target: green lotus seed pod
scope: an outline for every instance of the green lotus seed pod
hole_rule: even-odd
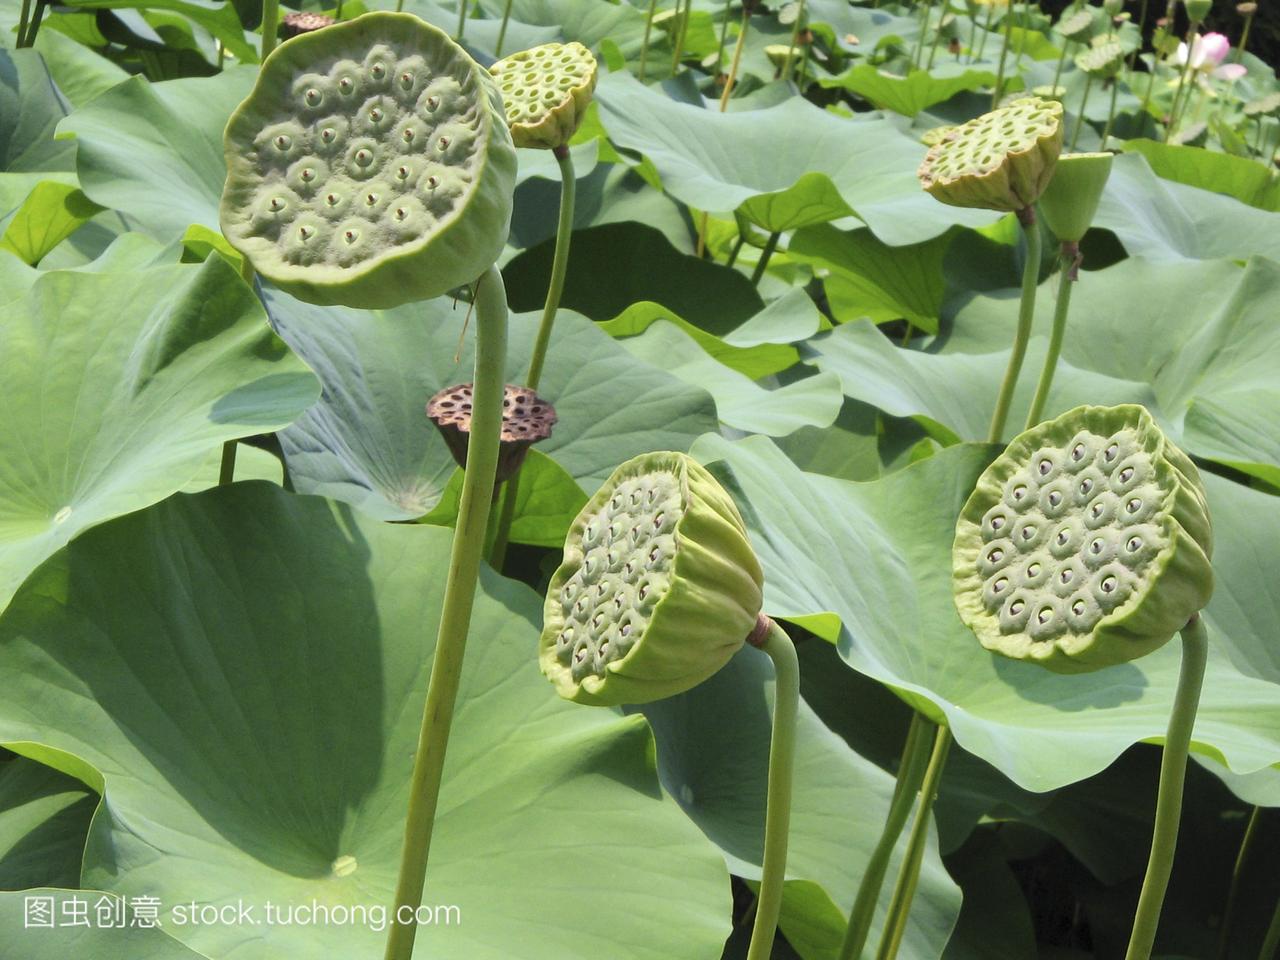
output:
[[[1185,7],[1189,20],[1194,24],[1203,23],[1211,10],[1212,0],[1185,0]]]
[[[1066,93],[1066,86],[1046,84],[1037,86],[1032,89],[1032,94],[1038,98],[1061,101]]]
[[[988,650],[1064,672],[1089,671],[1135,659],[1163,645],[1208,603],[1213,587],[1210,520],[1198,472],[1188,457],[1166,438],[1144,407],[1125,405],[1114,407],[1080,407],[1017,436],[979,479],[959,518],[953,550],[954,598],[961,617]]]
[[[221,204],[221,227],[228,240],[267,279],[298,298],[314,303],[381,309],[436,296],[474,280],[496,261],[508,235],[516,164],[514,147],[502,115],[502,98],[489,75],[443,32],[410,15],[378,12],[302,35],[278,47],[265,61],[254,89],[230,117],[224,136],[228,173]]]
[[[1079,43],[1088,43],[1094,31],[1094,17],[1091,9],[1083,9],[1061,19],[1057,25],[1057,31],[1068,40]]]
[[[1112,167],[1113,155],[1108,153],[1061,154],[1053,178],[1040,198],[1039,208],[1044,220],[1060,242],[1078,243],[1091,225]]]
[[[957,128],[956,125],[944,125],[932,128],[921,133],[919,139],[922,144],[932,147],[942,142],[951,132]]]
[[[1074,58],[1078,68],[1087,73],[1099,78],[1111,78],[1117,74],[1124,61],[1125,49],[1119,42],[1098,37],[1090,49],[1081,53]]]
[[[1005,212],[1020,211],[1034,204],[1051,178],[1062,143],[1062,103],[1031,97],[1017,100],[954,128],[942,141],[930,149],[917,172],[923,188],[940,201],[954,206],[982,208]]]
[[[1280,108],[1280,91],[1274,91],[1263,96],[1247,102],[1243,107],[1243,111],[1246,116],[1262,116],[1275,114]]]
[[[545,44],[506,57],[493,64],[490,71],[501,89],[506,109],[506,117],[516,146],[547,149],[565,147],[579,127],[591,101],[597,78],[597,62],[589,50],[578,42]]]
[[[622,464],[576,517],[566,539],[564,556],[549,585],[540,644],[540,666],[563,698],[601,706],[649,702],[682,693],[716,673],[751,635],[761,608],[763,575],[734,502],[707,470],[683,453],[663,452],[642,455]]]

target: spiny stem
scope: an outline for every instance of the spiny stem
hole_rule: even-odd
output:
[[[751,277],[752,284],[757,285],[765,273],[768,263],[776,249],[780,236],[780,231],[775,231],[770,233]]]
[[[1151,851],[1125,960],[1149,960],[1157,931],[1160,915],[1174,860],[1182,803],[1183,787],[1190,743],[1200,696],[1207,658],[1208,644],[1206,630],[1202,619],[1197,613],[1181,631],[1183,646],[1181,668],[1164,744]]]
[[[230,440],[223,443],[220,464],[218,485],[225,485],[233,482],[236,462],[237,440]]]
[[[786,870],[799,694],[799,667],[795,647],[786,633],[772,620],[761,647],[773,662],[775,674],[773,719],[768,774],[766,819],[761,881],[747,960],[769,960],[772,953],[781,906]]]
[[[25,37],[27,30],[30,13],[30,0],[22,0],[21,4],[20,17],[16,37],[16,47],[21,49],[30,45],[26,43]]]
[[[553,149],[561,175],[561,198],[551,276],[525,382],[529,388],[536,391],[540,381],[558,308],[563,291],[573,227],[576,187],[576,178],[569,149],[562,146]],[[491,566],[500,571],[503,567],[518,497],[520,470],[506,481],[494,542],[490,554]]]
[[[1026,261],[1024,265],[1018,321],[1011,356],[1000,387],[988,435],[988,442],[996,443],[1001,440],[1015,388],[1025,355],[1033,320],[1041,251],[1041,238],[1033,207],[1029,207],[1019,212],[1018,217],[1026,242]]]
[[[887,818],[876,846],[864,869],[837,960],[858,960],[869,935],[881,889],[893,854],[910,813],[924,777],[931,746],[926,729],[934,725],[917,711],[913,712],[897,774],[896,783]]]
[[[892,960],[896,957],[905,932],[907,920],[917,887],[927,841],[930,816],[952,740],[949,730],[946,726],[938,726],[928,766],[921,787],[919,804],[889,908],[876,960]]]
[[[1216,952],[1216,960],[1222,960],[1226,957],[1242,874],[1252,848],[1261,812],[1260,806],[1254,806],[1245,828],[1234,865],[1230,885],[1223,912]]]
[[[1072,287],[1075,280],[1080,256],[1077,243],[1063,242],[1061,246],[1059,287],[1048,351],[1024,429],[1029,429],[1040,422],[1057,366],[1064,337]]]
[[[653,20],[656,10],[657,0],[650,0],[643,37],[638,72],[638,77],[641,82],[645,81],[646,64],[651,34]]]
[[[503,14],[494,52],[495,58],[501,58],[506,34],[511,14],[513,0],[505,0]]]
[[[476,318],[476,345],[471,435],[436,644],[411,781],[404,843],[385,960],[411,960],[417,928],[415,920],[403,921],[421,905],[448,740],[455,707],[493,492],[501,428],[508,311],[502,279],[497,267],[490,267],[478,282],[474,299]]]
[[[263,0],[262,9],[262,26],[261,59],[265,60],[277,44],[277,35],[279,27],[279,0]]]

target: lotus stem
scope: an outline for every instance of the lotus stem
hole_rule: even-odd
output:
[[[739,35],[736,41],[734,52],[729,71],[719,102],[720,113],[726,112],[741,62],[741,58],[749,28],[749,16],[748,7],[744,3],[742,22]]]
[[[998,65],[997,78],[993,92],[991,106],[992,111],[998,106],[1001,95],[1005,74],[1008,50],[1011,43],[1012,33],[1013,10],[1012,2],[1006,12],[1004,23],[1004,31],[1000,58]]]
[[[1061,245],[1059,287],[1048,351],[1024,429],[1030,429],[1041,421],[1061,351],[1065,332],[1072,286],[1076,279],[1080,257],[1078,244],[1064,241]]]
[[[1215,956],[1217,960],[1222,960],[1226,957],[1243,871],[1253,846],[1261,811],[1260,806],[1254,806],[1246,826],[1234,865],[1232,876],[1220,926],[1220,932]]]
[[[781,71],[781,77],[784,81],[789,78],[793,61],[805,15],[805,0],[799,0],[796,18],[790,38],[788,50]],[[735,61],[741,57],[735,49]]]
[[[906,929],[906,924],[917,887],[926,845],[931,812],[952,740],[949,729],[944,725],[937,728],[928,766],[921,787],[920,803],[909,836],[908,843],[886,919],[886,923],[877,954],[877,960],[892,960],[896,957]]]
[[[780,236],[781,231],[775,231],[770,233],[751,277],[752,284],[757,285],[765,273],[768,263],[776,249]]]
[[[1278,901],[1267,931],[1265,935],[1263,945],[1259,954],[1259,960],[1275,960],[1280,954],[1280,901]]]
[[[458,28],[454,38],[456,42],[461,43],[464,36],[465,25],[467,17],[467,6],[468,0],[459,0],[459,11]]]
[[[1148,10],[1148,0],[1141,0],[1139,17],[1137,19],[1137,23],[1139,30],[1139,35],[1143,36],[1145,32],[1145,22]],[[1140,44],[1130,53],[1127,64],[1127,68],[1132,71],[1142,44]]]
[[[30,45],[26,43],[25,36],[29,22],[30,12],[30,0],[22,0],[21,4],[20,15],[16,38],[16,46],[19,50]]]
[[[927,62],[925,66],[925,70],[931,70],[934,64],[939,47],[943,32],[943,23],[948,13],[946,4],[944,4],[930,50],[930,54]]]
[[[781,908],[786,869],[799,693],[799,667],[795,647],[787,634],[770,619],[768,630],[760,647],[772,660],[775,672],[774,707],[768,774],[766,818],[762,875],[747,960],[767,960],[771,957]]]
[[[914,710],[900,763],[890,808],[879,840],[864,870],[850,915],[844,938],[836,960],[859,960],[868,938],[880,893],[891,859],[923,781],[930,753],[930,743],[926,736],[928,726],[933,726],[920,712]]]
[[[969,63],[973,63],[975,58],[975,46],[977,35],[977,21],[975,17],[970,16],[970,30],[968,48]],[[959,56],[957,53],[957,61]]]
[[[645,81],[646,64],[651,34],[653,19],[656,12],[657,0],[650,0],[643,37],[638,72],[638,77],[641,82]]]
[[[719,76],[722,67],[724,51],[727,41],[727,32],[730,19],[732,0],[726,0],[722,14],[722,22],[716,58],[716,75]]]
[[[1201,615],[1195,614],[1181,631],[1183,645],[1181,669],[1164,744],[1151,851],[1125,960],[1149,960],[1174,859],[1181,811],[1184,780],[1190,742],[1200,696],[1208,650],[1207,634]]]
[[[1062,50],[1056,66],[1052,87],[1055,97],[1057,92],[1062,71],[1068,51],[1073,42],[1065,37]]]
[[[532,390],[536,390],[539,385],[564,285],[573,229],[576,187],[576,177],[568,147],[561,146],[553,149],[561,173],[561,197],[551,275],[540,324],[536,336],[525,384]],[[519,469],[504,485],[503,501],[490,556],[492,567],[500,571],[504,564],[517,502],[520,474]]]
[[[725,265],[731,267],[733,266],[745,243],[745,236],[740,230],[737,239],[732,247]]]
[[[995,443],[1000,442],[1025,354],[1032,326],[1041,252],[1041,238],[1033,207],[1019,211],[1018,218],[1026,240],[1026,261],[1024,265],[1018,323],[1015,334],[1012,352],[998,395],[988,436],[988,442]]]
[[[1238,64],[1242,62],[1242,58],[1245,51],[1249,37],[1251,27],[1254,17],[1253,13],[1245,14],[1245,20],[1240,39],[1235,51],[1233,61]]]
[[[471,431],[464,477],[431,673],[409,792],[410,799],[392,922],[384,960],[411,960],[417,927],[415,918],[403,923],[402,912],[412,915],[421,904],[449,734],[454,712],[484,544],[488,514],[492,501],[502,419],[508,310],[501,274],[492,266],[477,281],[474,300],[477,330]]]
[[[495,58],[501,58],[511,13],[513,0],[505,0],[502,18],[495,48]]]
[[[993,18],[994,8],[994,3],[988,3],[986,15],[983,28],[983,33],[979,43],[979,47],[976,59],[981,60],[985,50],[985,47]],[[969,62],[973,62],[973,56]]]
[[[684,46],[686,39],[688,22],[691,12],[691,6],[692,0],[685,0],[683,5],[677,0],[676,9],[677,21],[674,25],[676,36],[673,52],[671,72],[673,77],[677,74],[683,58]]]
[[[1157,58],[1153,55],[1148,83],[1140,109],[1140,113],[1144,114],[1148,114],[1150,109],[1150,102],[1153,91],[1158,64]]]
[[[279,0],[263,0],[262,7],[262,22],[261,59],[265,60],[277,44],[277,37],[279,26]]]
[[[1185,41],[1187,52],[1187,56],[1179,73],[1179,77],[1173,100],[1171,104],[1169,118],[1165,133],[1165,143],[1170,142],[1176,130],[1180,102],[1192,60],[1191,53],[1194,46],[1194,42],[1198,35],[1198,23],[1192,23],[1188,30]]]
[[[218,485],[226,485],[233,482],[236,462],[237,440],[230,440],[223,443],[220,464]]]
[[[929,23],[929,14],[931,6],[928,0],[920,0],[919,5],[921,10],[920,25],[920,32],[916,42],[913,46],[907,72],[918,68],[923,58],[923,51]]]
[[[1093,79],[1093,73],[1086,74],[1086,81],[1076,122],[1068,149],[1070,151],[1074,151],[1080,134],[1085,122],[1085,111]]]
[[[47,0],[37,0],[35,7],[33,16],[25,37],[25,46],[29,48],[34,46],[47,4]]]
[[[1099,151],[1106,151],[1107,144],[1113,125],[1116,110],[1119,82],[1119,76],[1111,78],[1112,90],[1110,99],[1108,116],[1104,128],[1100,147]]]

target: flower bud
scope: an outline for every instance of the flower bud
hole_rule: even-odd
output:
[[[1057,239],[1062,242],[1078,243],[1091,225],[1112,167],[1113,157],[1112,153],[1061,154],[1052,180],[1039,200],[1039,209],[1046,224]]]
[[[1144,407],[1125,405],[1114,407],[1080,407],[1017,436],[980,477],[958,520],[953,550],[953,592],[959,615],[989,651],[1039,664],[1059,672],[1082,672],[1126,662],[1161,647],[1208,603],[1213,589],[1210,519],[1198,472],[1188,457],[1166,438]]]

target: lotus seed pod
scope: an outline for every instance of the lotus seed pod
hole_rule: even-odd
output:
[[[1060,242],[1078,243],[1091,226],[1111,170],[1113,155],[1109,153],[1083,153],[1060,155],[1054,176],[1040,199],[1039,208],[1045,222]]]
[[[1243,111],[1246,116],[1262,116],[1275,114],[1280,108],[1280,91],[1275,91],[1250,101],[1243,106]]]
[[[1062,144],[1062,103],[1033,97],[1020,99],[956,127],[942,141],[930,149],[917,172],[924,189],[940,201],[951,205],[1014,212],[1029,208],[1035,203],[1051,178]]]
[[[1213,587],[1210,520],[1198,472],[1188,457],[1166,438],[1144,407],[1125,405],[1114,407],[1080,407],[1019,435],[983,473],[959,518],[953,552],[954,598],[961,617],[988,650],[1064,672],[1089,671],[1139,658],[1164,644],[1208,603]]]
[[[1074,57],[1077,67],[1086,73],[1102,78],[1110,78],[1116,75],[1123,63],[1125,55],[1124,47],[1118,42],[1098,37],[1091,48]]]
[[[744,523],[731,498],[708,471],[685,454],[664,452],[641,455],[621,465],[578,515],[567,534],[563,561],[549,582],[540,647],[540,666],[562,697],[585,704],[612,705],[649,702],[682,693],[716,673],[752,634],[762,603],[763,571],[748,541]]]
[[[1091,9],[1083,9],[1061,19],[1057,25],[1058,32],[1069,41],[1080,43],[1088,43],[1094,30],[1094,19]]]
[[[1032,89],[1033,95],[1039,98],[1061,101],[1065,95],[1066,91],[1066,87],[1061,85],[1039,85]]]
[[[921,133],[919,138],[921,143],[931,147],[936,145],[941,142],[950,132],[956,129],[956,125],[943,125],[937,127],[931,128]]]
[[[443,32],[410,15],[377,12],[309,33],[281,45],[265,60],[253,91],[231,116],[223,138],[229,173],[221,202],[221,226],[228,240],[267,279],[301,300],[379,309],[437,296],[474,280],[497,260],[508,234],[516,165],[515,152],[503,117],[501,96],[489,75]]]
[[[1189,20],[1194,24],[1203,23],[1211,10],[1212,0],[1185,0],[1185,7]]]
[[[544,44],[499,60],[489,69],[502,91],[508,123],[516,146],[549,149],[567,146],[583,119],[591,101],[597,78],[597,62],[589,50],[578,42]]]
[[[280,32],[283,37],[287,39],[318,30],[332,25],[335,21],[332,17],[312,12],[292,11],[284,15],[281,23]]]
[[[523,464],[530,446],[549,437],[558,418],[554,407],[527,387],[506,384],[504,390],[499,456],[494,484],[500,484],[515,474]],[[465,468],[469,445],[473,400],[473,384],[465,383],[444,388],[433,395],[426,407],[426,412],[445,440],[458,466]]]

